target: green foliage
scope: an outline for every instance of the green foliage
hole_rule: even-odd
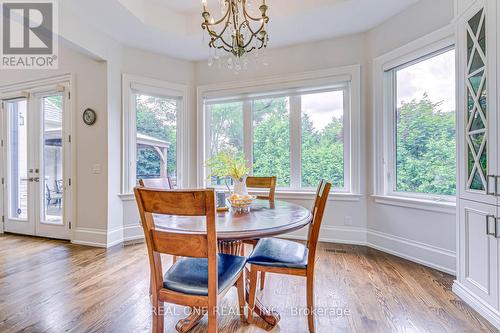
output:
[[[272,175],[277,176],[277,186],[290,186],[290,138],[288,97],[281,98],[263,99],[254,101],[254,107],[253,158],[254,165],[253,172],[254,176],[268,176]]]
[[[344,148],[343,119],[333,117],[326,127],[319,131],[314,128],[313,123],[307,113],[302,114],[302,187],[315,187],[321,179],[325,179],[331,182],[334,188],[344,188]]]
[[[455,116],[454,112],[441,112],[439,103],[432,103],[426,94],[420,101],[414,100],[408,103],[404,103],[397,114],[397,160],[396,164],[397,170],[397,190],[403,192],[426,193],[444,195],[456,195],[456,161]]]
[[[177,172],[177,148],[176,139],[177,101],[173,99],[162,98],[144,95],[137,95],[136,100],[136,112],[137,116],[136,121],[137,132],[146,135],[168,142],[170,144],[167,150],[167,174],[175,179]],[[160,158],[156,151],[151,148],[137,148],[137,177],[148,178],[160,177]]]
[[[220,152],[228,149],[243,150],[243,102],[235,102],[233,103],[224,103],[212,105],[210,108],[210,122],[211,126],[210,135],[210,151],[212,156]]]
[[[224,178],[228,176],[235,180],[240,179],[244,176],[248,174],[250,170],[247,166],[247,161],[242,153],[229,150],[225,150],[227,151],[222,151],[208,159],[206,162],[206,167],[210,170],[211,174],[208,176],[209,178],[216,177]]]

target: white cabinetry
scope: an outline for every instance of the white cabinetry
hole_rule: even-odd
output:
[[[498,23],[499,9],[496,0],[457,0],[457,64],[458,156],[458,199],[457,276],[453,289],[459,296],[500,329],[500,283],[499,279],[500,239],[500,211],[499,206],[500,186],[499,121],[498,108],[500,104],[498,90],[498,82],[500,75],[500,68],[497,50],[500,36]]]
[[[459,250],[462,256],[459,271],[460,281],[464,287],[495,309],[498,308],[498,271],[496,267],[498,260],[498,242],[495,236],[496,229],[495,224],[495,217],[497,214],[497,210],[496,206],[469,201],[464,200],[460,205],[459,217],[460,221],[459,231],[460,235],[459,246],[461,247]]]

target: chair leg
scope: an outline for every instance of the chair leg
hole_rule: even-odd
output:
[[[217,309],[216,305],[210,305],[208,308],[208,333],[217,333],[218,329],[217,316]]]
[[[254,270],[251,266],[250,271],[250,286],[248,304],[249,309],[248,314],[248,322],[251,323],[255,306],[255,302],[256,292],[257,283],[258,271]]]
[[[263,290],[264,289],[265,279],[265,272],[260,272],[260,290]]]
[[[156,298],[153,302],[153,321],[152,323],[153,327],[152,332],[157,333],[163,333],[164,331],[164,315],[163,302],[159,301]]]
[[[314,321],[314,311],[313,313],[314,307],[314,275],[312,274],[307,276],[307,286],[306,290],[307,296],[308,320],[308,322],[309,332],[313,333],[315,332]]]
[[[244,276],[244,272],[242,272],[239,278],[236,283],[238,294],[239,309],[240,319],[243,322],[245,322],[245,308],[246,304],[245,297],[245,286],[244,288],[245,283]]]
[[[176,263],[177,259],[178,259],[177,256],[174,255],[173,258],[173,263]]]

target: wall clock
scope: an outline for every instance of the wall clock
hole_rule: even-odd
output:
[[[87,108],[83,113],[83,120],[86,125],[92,125],[96,122],[97,118],[96,112],[93,110],[89,108]]]

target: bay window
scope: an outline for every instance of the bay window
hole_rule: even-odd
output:
[[[330,85],[288,89],[284,91],[276,91],[254,92],[237,95],[203,99],[204,133],[205,154],[202,156],[204,161],[215,154],[228,148],[243,153],[248,161],[253,176],[277,176],[277,185],[279,190],[304,191],[312,191],[322,178],[332,182],[336,192],[353,193],[351,165],[352,165],[351,82],[345,81]],[[207,180],[206,185],[211,186],[222,185],[222,181],[216,178]],[[204,175],[208,174],[209,170],[204,169]]]

